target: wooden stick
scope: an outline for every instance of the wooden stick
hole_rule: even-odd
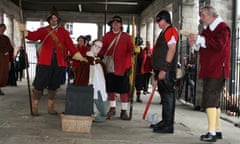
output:
[[[145,120],[148,110],[152,101],[152,97],[153,98],[158,82],[157,83],[157,79],[154,83],[151,94],[149,98],[146,106],[143,114],[142,119]]]
[[[25,40],[24,31],[22,33],[22,42],[24,50],[24,54],[26,69],[27,83],[28,87],[29,101],[30,110],[30,114],[33,115],[32,106],[32,99],[31,94],[30,81],[28,67],[29,69],[29,63],[27,55],[26,48]],[[20,23],[24,24],[23,23],[23,13],[22,6],[22,2],[23,1],[19,0],[19,9],[20,19]]]

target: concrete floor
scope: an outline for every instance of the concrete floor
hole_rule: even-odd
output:
[[[176,106],[175,121],[175,130],[174,134],[159,134],[153,133],[149,127],[149,123],[141,119],[148,97],[149,96],[142,96],[143,102],[142,104],[134,103],[133,118],[131,121],[124,121],[119,119],[119,109],[117,109],[117,116],[103,123],[92,123],[91,134],[85,134],[69,132],[63,132],[61,129],[61,123],[60,116],[47,115],[47,101],[46,96],[42,97],[39,108],[41,116],[35,117],[30,116],[27,86],[25,81],[19,82],[17,87],[4,87],[5,96],[0,96],[0,144],[76,144],[160,144],[202,144],[206,143],[199,140],[200,135],[206,132],[207,126],[207,121],[205,113],[201,112],[195,111],[190,107],[177,102]],[[223,140],[218,140],[215,144],[236,144],[240,142],[240,128],[234,127],[231,123],[221,120],[224,138]],[[65,98],[65,91],[66,87],[62,86],[58,92],[56,102],[56,110],[60,112],[64,112]],[[160,119],[161,105],[159,105],[160,97],[156,94],[153,99],[153,101],[149,111],[149,114],[158,113]],[[240,119],[236,119],[232,118],[233,120],[240,121]]]

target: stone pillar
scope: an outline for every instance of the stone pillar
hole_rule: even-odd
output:
[[[102,38],[103,34],[103,24],[101,23],[99,23],[97,24],[98,28],[97,38],[100,39]]]
[[[9,17],[9,27],[8,25],[9,33],[9,37],[11,41],[13,46],[14,46],[14,17],[15,16],[11,15]]]
[[[217,11],[220,17],[222,17],[225,22],[231,27],[232,25],[232,15],[233,5],[233,1],[229,1],[215,0],[211,0],[210,3],[210,5],[214,7]]]
[[[147,41],[149,41],[151,45],[154,43],[153,35],[154,35],[153,27],[154,23],[153,22],[153,18],[150,18],[147,24],[147,34],[146,32],[147,37]]]
[[[159,28],[156,27],[156,17],[154,17],[153,20],[153,43],[152,44],[156,41],[157,33],[159,29]]]
[[[153,28],[154,34],[153,41],[154,39],[152,46],[151,44],[152,48],[157,39],[160,34],[161,30],[162,31],[159,27],[160,26],[156,23],[156,19],[154,17]]]
[[[40,27],[43,27],[44,25],[44,20],[42,19],[40,19]]]
[[[146,28],[145,34],[146,38],[145,36],[147,42],[149,39],[149,22],[147,20],[145,25],[147,26],[145,26]]]
[[[140,27],[140,35],[142,38],[144,42],[144,46],[145,44],[147,39],[146,36],[146,23],[142,23]]]
[[[199,6],[198,1],[194,0],[188,0],[187,2],[182,4],[182,29],[185,29],[190,30],[196,33],[198,33],[199,16]]]
[[[182,28],[181,27],[181,23],[180,21],[181,15],[180,17],[181,11],[182,1],[180,0],[173,0],[172,11],[172,24],[178,29]]]

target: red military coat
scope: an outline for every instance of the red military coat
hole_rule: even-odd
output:
[[[117,75],[124,75],[124,74],[132,65],[131,58],[133,51],[134,46],[131,40],[131,38],[127,33],[123,32],[122,33],[118,43],[116,46],[115,52],[114,55],[114,66],[115,70],[114,74]],[[99,55],[103,56],[106,55],[112,55],[113,53],[114,45],[113,43],[113,47],[109,50],[110,51],[106,54],[106,52],[109,46],[113,40],[118,34],[117,32],[117,34],[111,31],[111,32],[106,33],[102,40],[103,42],[103,47],[100,52]]]
[[[48,31],[45,29],[48,28],[51,30],[53,30],[51,26],[46,26],[48,27],[43,27],[38,29],[38,30],[31,32],[29,30],[28,34],[27,39],[34,41],[40,40],[41,41],[45,40],[43,44],[39,54],[38,64],[45,65],[51,65],[52,57],[53,51],[54,53],[54,48],[55,48],[57,59],[57,65],[60,66],[67,66],[67,54],[69,50],[72,55],[74,55],[77,51],[77,50],[74,46],[72,39],[70,37],[69,33],[64,27],[60,26],[53,31],[53,35],[54,34],[57,36],[63,47],[63,50],[55,43],[51,35],[48,35]],[[48,37],[45,39],[46,35]]]
[[[208,28],[204,30],[203,31],[201,35],[205,37],[206,44],[206,48],[201,48],[200,51],[200,68],[199,77],[202,78],[222,78],[223,76],[223,71],[224,73],[224,78],[229,78],[230,74],[230,55],[231,45],[230,34],[231,36],[230,29],[226,23],[222,22],[218,24],[216,28],[212,31]]]
[[[76,48],[78,51],[78,53],[79,51],[81,55],[85,57],[87,52],[91,49],[87,47],[83,45],[84,46],[81,46],[77,45]],[[74,60],[73,61],[73,65],[72,63],[73,67],[74,67],[78,66],[80,63],[80,61]]]

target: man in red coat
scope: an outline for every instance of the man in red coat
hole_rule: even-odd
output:
[[[32,108],[33,116],[39,116],[38,109],[38,105],[40,98],[43,94],[43,89],[48,88],[48,114],[57,114],[54,108],[54,102],[56,94],[56,90],[60,87],[62,76],[63,78],[65,68],[67,65],[67,57],[68,51],[73,55],[73,59],[83,61],[87,61],[77,50],[74,46],[72,39],[71,39],[68,31],[63,27],[59,25],[60,19],[57,12],[54,8],[53,10],[47,18],[49,25],[45,27],[40,28],[34,32],[26,31],[24,26],[22,25],[19,26],[20,30],[24,32],[25,37],[30,40],[35,41],[39,40],[42,42],[42,46],[39,51],[39,57],[37,66],[36,75],[33,84],[34,87],[32,91],[33,95]]]
[[[134,48],[131,38],[127,33],[123,32],[122,31],[122,18],[119,16],[114,16],[110,22],[108,23],[111,27],[111,31],[105,34],[102,40],[103,40],[103,47],[99,54],[99,55],[104,56],[113,56],[114,60],[114,72],[107,72],[106,80],[106,84],[108,96],[108,98],[110,102],[110,109],[108,113],[109,117],[116,114],[116,106],[115,93],[119,93],[120,94],[121,104],[121,111],[120,118],[124,120],[130,119],[129,118],[127,114],[128,104],[129,92],[130,88],[129,81],[129,71],[132,65],[131,61],[131,57],[133,52],[133,48]],[[108,66],[107,64],[106,67]]]
[[[153,72],[151,65],[152,53],[152,49],[150,47],[150,42],[148,41],[146,41],[146,46],[143,50],[143,54],[142,52],[143,57],[142,70],[141,70],[144,75],[145,82],[144,85],[144,94],[148,94],[149,93],[148,90],[149,81],[152,74],[152,70]]]
[[[218,139],[222,139],[222,133],[220,130],[220,94],[224,85],[225,79],[229,78],[230,74],[230,50],[231,44],[230,35],[231,35],[229,26],[219,17],[215,9],[209,5],[205,7],[201,8],[200,15],[201,20],[204,25],[204,29],[200,35],[192,34],[189,35],[189,43],[195,50],[200,52],[200,68],[199,77],[203,79],[203,106],[206,110],[208,121],[208,130],[207,134],[201,136],[200,139],[203,141],[214,142]]]

